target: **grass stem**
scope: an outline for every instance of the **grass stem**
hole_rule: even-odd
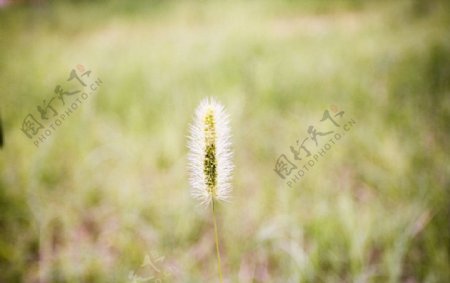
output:
[[[219,249],[219,244],[218,233],[216,217],[215,213],[215,209],[214,198],[212,201],[213,218],[214,226],[215,238],[216,250],[217,256],[218,270],[220,281],[220,283],[224,282],[223,281],[222,273],[221,268],[221,259]]]

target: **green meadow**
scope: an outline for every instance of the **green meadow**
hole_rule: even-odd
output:
[[[231,121],[234,171],[232,201],[216,205],[224,282],[429,282],[450,283],[450,5],[445,1],[346,1],[287,1],[96,1],[21,1],[0,7],[0,113],[5,140],[0,152],[0,282],[219,282],[211,207],[203,208],[189,195],[187,138],[195,109],[204,97],[214,97],[228,109]],[[291,171],[276,172],[277,161],[284,154]],[[311,156],[298,146],[305,138]],[[316,145],[309,127],[316,131]],[[294,152],[301,153],[301,160],[295,159]]]

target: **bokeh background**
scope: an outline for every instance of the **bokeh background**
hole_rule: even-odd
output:
[[[450,120],[450,5],[445,1],[359,1],[355,0],[319,1],[5,1],[0,1],[0,113],[3,122],[4,144],[0,154],[0,282],[218,282],[211,211],[200,207],[189,195],[186,138],[195,108],[204,97],[214,96],[225,105],[231,116],[235,169],[232,202],[217,205],[223,270],[226,282],[450,282],[449,256],[450,248],[449,146]],[[290,148],[299,138],[306,137],[308,125],[317,124],[326,109],[340,109],[357,124],[302,179],[291,187],[273,171],[277,159],[282,153],[292,160]],[[57,84],[70,91],[77,81],[67,81],[71,70],[92,72],[82,79],[101,79],[102,84],[38,146],[20,130],[29,112],[39,121],[38,106],[54,97]],[[61,114],[68,109],[56,99],[54,109]]]

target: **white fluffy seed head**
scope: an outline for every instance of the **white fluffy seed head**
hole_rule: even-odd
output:
[[[189,149],[189,165],[191,189],[192,196],[200,201],[202,205],[208,206],[213,199],[222,200],[229,200],[231,189],[230,181],[233,170],[229,122],[229,117],[222,105],[212,98],[206,98],[200,104],[196,110],[193,123],[190,128],[190,133],[188,145]]]

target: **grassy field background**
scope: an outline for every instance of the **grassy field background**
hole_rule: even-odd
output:
[[[0,113],[3,123],[5,141],[0,153],[0,282],[133,282],[133,275],[152,279],[144,282],[218,282],[211,214],[189,196],[186,138],[195,108],[204,97],[215,96],[230,111],[235,165],[233,200],[217,207],[225,282],[450,282],[450,173],[449,156],[450,108],[450,9],[446,1],[263,1],[156,1],[129,3],[125,1],[54,1],[8,5],[0,8]],[[289,148],[307,135],[309,125],[318,125],[326,109],[344,110],[343,120],[352,118],[356,124],[300,181],[290,186],[273,171],[278,157],[283,153],[294,162]],[[39,120],[38,106],[55,95],[56,85],[71,89],[75,82],[67,80],[71,70],[91,70],[88,80],[101,79],[101,85],[37,146],[21,130],[24,118],[30,113]],[[65,107],[55,100],[55,110],[63,114],[75,98],[67,95]]]

